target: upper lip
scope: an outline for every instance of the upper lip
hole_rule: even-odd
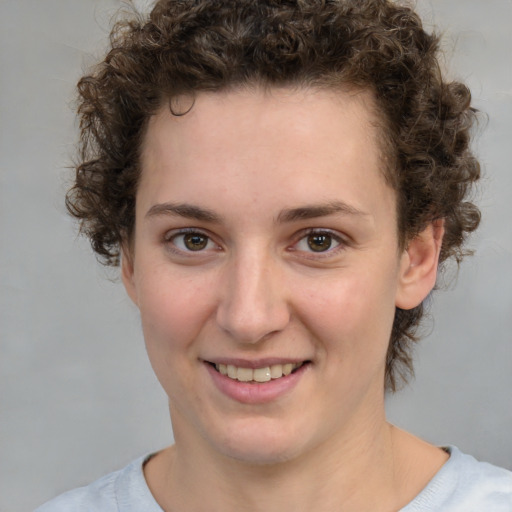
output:
[[[273,357],[254,359],[249,360],[241,358],[216,357],[214,358],[203,359],[204,362],[218,365],[219,364],[230,365],[238,367],[255,369],[269,367],[273,365],[283,365],[288,363],[297,364],[308,362],[309,359],[278,357]]]

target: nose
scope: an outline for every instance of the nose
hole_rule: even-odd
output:
[[[217,322],[221,329],[228,333],[236,341],[240,343],[254,344],[284,329],[289,322],[290,318],[289,304],[286,298],[286,291],[281,278],[281,270],[278,263],[274,261],[267,255],[251,251],[247,251],[229,263],[225,269],[223,293],[217,309]]]

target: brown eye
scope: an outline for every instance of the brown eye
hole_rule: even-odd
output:
[[[219,252],[221,249],[212,239],[209,235],[195,229],[184,229],[180,232],[176,230],[166,233],[164,240],[164,245],[166,249],[173,254],[177,254],[181,257],[193,257],[193,253],[197,253],[196,256],[200,256],[211,255],[215,252]]]
[[[315,257],[315,253],[319,257],[333,257],[338,254],[338,251],[345,247],[345,246],[342,236],[330,230],[322,229],[311,229],[302,236],[293,246],[291,250],[301,252],[307,257]]]
[[[333,240],[331,235],[327,233],[314,233],[307,236],[307,242],[308,246],[312,251],[317,252],[322,252],[327,251],[331,248]]]
[[[208,246],[209,239],[208,237],[199,233],[191,233],[183,235],[183,243],[186,248],[191,251],[199,251],[204,249]]]

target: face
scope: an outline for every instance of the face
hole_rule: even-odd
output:
[[[395,194],[383,178],[385,163],[380,151],[369,94],[285,89],[199,94],[190,113],[176,118],[165,107],[150,120],[143,147],[141,180],[136,201],[136,224],[132,250],[123,260],[123,278],[128,291],[139,308],[149,357],[155,372],[169,398],[176,442],[204,447],[222,455],[253,462],[269,462],[301,456],[330,440],[345,441],[369,429],[382,418],[385,358],[396,305],[404,290],[403,279],[411,259],[398,251]]]

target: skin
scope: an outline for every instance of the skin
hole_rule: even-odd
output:
[[[204,496],[208,496],[208,510],[292,511],[309,510],[394,511],[411,501],[446,460],[444,452],[388,425],[384,409],[384,374],[386,353],[396,305],[405,309],[417,306],[434,287],[443,223],[432,224],[400,253],[397,234],[396,197],[384,178],[385,159],[380,150],[371,94],[305,89],[244,90],[199,94],[190,113],[175,118],[165,106],[150,120],[143,146],[141,180],[136,199],[136,227],[130,250],[123,254],[122,274],[127,291],[139,309],[149,358],[169,400],[175,445],[154,457],[144,468],[149,487],[164,510],[205,510]],[[276,398],[262,403],[245,403],[223,393],[215,383],[210,362],[235,359],[247,365],[270,359],[277,361],[307,361],[294,385]]]

